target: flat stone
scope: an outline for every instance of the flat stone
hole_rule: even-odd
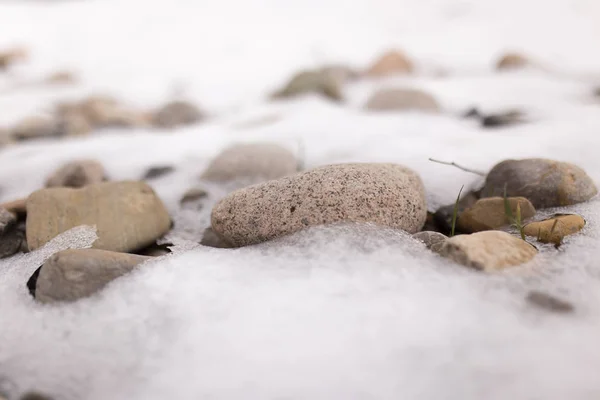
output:
[[[212,228],[219,237],[237,247],[259,243],[296,232],[307,227],[342,222],[362,222],[404,230],[410,233],[417,233],[425,222],[427,211],[424,189],[421,179],[415,172],[401,165],[381,163],[357,163],[330,165],[244,188],[230,194],[214,206],[212,213]]]
[[[197,123],[203,120],[204,116],[201,110],[191,102],[179,100],[180,101],[173,101],[166,104],[159,109],[155,111],[152,120],[155,126],[163,128],[173,128]]]
[[[440,111],[440,106],[433,96],[423,91],[415,89],[383,89],[378,91],[373,94],[364,107],[370,111],[419,111],[431,113],[436,113]]]
[[[573,164],[546,159],[534,158],[533,159],[507,160],[501,162],[493,167],[487,176],[485,185],[482,191],[482,197],[503,196],[505,185],[507,197],[526,197],[536,209],[571,205],[587,201],[597,194],[597,189],[592,179],[580,168]]]
[[[560,244],[564,237],[578,232],[584,227],[586,222],[581,216],[573,214],[568,215],[559,215],[549,219],[542,221],[533,222],[526,225],[523,230],[526,235],[536,237],[541,243],[549,243]]]
[[[39,393],[40,392],[28,392],[21,397],[20,400],[53,400],[53,398],[47,395]]]
[[[512,110],[508,111],[494,114],[490,114],[482,117],[481,122],[481,126],[488,128],[495,128],[513,125],[522,123],[526,122],[525,114],[518,110]]]
[[[401,74],[409,74],[413,72],[414,66],[411,60],[403,53],[399,51],[393,50],[394,51],[389,51],[376,60],[367,70],[366,75],[372,77],[383,77]]]
[[[539,308],[549,311],[557,313],[572,313],[574,310],[574,306],[567,301],[558,298],[550,294],[542,292],[535,290],[528,292],[526,298],[527,302]]]
[[[438,253],[441,249],[443,245],[448,238],[448,237],[438,232],[430,231],[424,231],[413,234],[412,237],[423,242],[426,246],[426,247],[434,252]]]
[[[60,136],[62,133],[58,121],[52,117],[48,116],[34,116],[23,119],[12,129],[11,136],[16,140],[26,140],[42,138],[55,137]]]
[[[275,144],[269,143],[248,143],[246,144],[237,144],[229,147],[222,151],[208,166],[202,175],[201,179],[213,182],[226,182],[238,180],[247,180],[255,182],[279,178],[297,172],[298,162],[294,154],[285,148]]]
[[[164,165],[166,166],[158,166],[150,167],[143,175],[142,180],[149,180],[154,179],[168,175],[175,171],[175,167],[168,165]]]
[[[39,271],[35,287],[35,299],[43,303],[48,303],[60,301],[72,301],[92,295],[104,287],[113,280],[129,272],[142,263],[152,258],[143,256],[93,249],[72,249],[59,252],[51,256],[43,265]]]
[[[27,241],[30,251],[39,248],[58,235],[74,227],[82,225],[97,226],[98,239],[93,243],[93,248],[115,251],[130,252],[149,246],[170,230],[171,221],[165,206],[149,185],[143,182],[125,181],[123,182],[110,182],[95,184],[78,189],[66,188],[50,188],[37,191],[30,195],[27,202]]]
[[[523,264],[533,259],[537,253],[536,249],[528,243],[505,232],[499,231],[485,231],[466,235],[457,235],[446,240],[439,253],[443,256],[459,264],[479,270],[490,272],[503,269],[509,267]]]
[[[106,172],[102,164],[95,160],[78,160],[67,163],[55,171],[46,181],[46,187],[67,187],[78,188],[102,182],[106,180]]]
[[[504,198],[498,197],[479,199],[473,206],[461,213],[457,220],[457,226],[461,232],[470,233],[489,230],[493,230],[513,223],[509,219],[505,209]],[[517,206],[520,206],[521,222],[534,216],[536,211],[530,201],[523,197],[511,197],[506,199],[509,203],[514,218],[517,214]]]
[[[180,200],[180,205],[188,204],[189,203],[193,203],[197,201],[205,198],[208,196],[208,192],[205,190],[201,188],[192,188],[185,192],[185,193]]]
[[[343,99],[342,89],[338,78],[327,71],[319,71],[309,70],[300,72],[293,76],[289,82],[280,90],[273,95],[274,98],[291,98],[311,93],[318,94],[337,102]]]

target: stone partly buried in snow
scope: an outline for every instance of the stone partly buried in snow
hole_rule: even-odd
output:
[[[45,303],[60,301],[72,301],[89,296],[98,291],[111,281],[131,271],[140,264],[153,258],[149,257],[94,249],[77,249],[75,250],[65,250],[52,255],[42,266],[37,275],[32,277],[28,285],[32,290],[33,294],[38,301]]]
[[[358,163],[324,166],[305,172],[241,189],[232,193],[219,202],[212,211],[212,228],[219,237],[237,247],[259,243],[290,234],[310,226],[329,224],[343,221],[373,223],[377,225],[399,229],[412,233],[419,231],[425,222],[427,210],[423,184],[418,175],[408,168],[396,164]]]
[[[164,205],[151,188],[143,182],[127,181],[123,182],[110,182],[97,184],[78,189],[66,188],[52,188],[39,190],[30,195],[27,202],[27,241],[30,251],[39,248],[58,235],[74,227],[82,225],[96,226],[98,238],[93,244],[94,248],[114,251],[129,252],[146,247],[169,231],[171,224],[169,215]]]
[[[248,143],[244,144],[237,144],[229,147],[224,150],[212,161],[204,172],[201,177],[204,180],[214,182],[226,182],[240,180],[260,181],[274,179],[295,173],[298,169],[298,162],[294,154],[285,148],[275,144],[267,143]]]
[[[413,234],[412,237],[424,243],[426,247],[434,252],[438,253],[440,251],[448,237],[438,232],[430,231],[424,231]]]
[[[56,137],[60,136],[63,134],[58,120],[50,116],[34,116],[23,119],[12,129],[11,136],[16,140],[27,140],[43,138]]]
[[[597,189],[591,178],[580,168],[573,164],[546,159],[535,158],[533,159],[511,160],[503,161],[493,167],[487,176],[485,185],[481,193],[483,197],[503,196],[505,185],[507,197],[526,197],[536,209],[571,205],[587,201],[597,194]]]
[[[106,180],[106,173],[102,164],[95,160],[79,160],[67,163],[55,171],[46,181],[46,187],[67,187],[78,188],[102,182]]]
[[[153,123],[156,127],[170,129],[178,127],[197,123],[203,120],[204,116],[201,110],[197,106],[190,102],[181,100],[177,100],[166,104],[154,112],[152,119]]]
[[[519,53],[507,53],[503,55],[497,60],[496,65],[496,70],[503,71],[521,69],[531,65],[531,60],[524,55]]]
[[[541,243],[552,243],[559,244],[565,236],[574,234],[580,231],[585,225],[585,221],[581,216],[573,214],[567,215],[556,215],[555,217],[542,221],[533,222],[528,224],[524,227],[524,235],[536,237]]]
[[[537,254],[537,250],[530,244],[505,232],[499,231],[485,231],[467,235],[458,235],[447,239],[439,252],[439,254],[452,260],[457,263],[480,270],[487,271],[492,271],[504,269],[504,268],[523,264],[531,260]]]
[[[8,257],[14,255],[20,250],[25,239],[25,231],[22,222],[18,222],[16,214],[0,207],[0,258]]]
[[[335,101],[341,101],[343,97],[342,93],[341,82],[337,77],[326,70],[311,70],[301,72],[292,77],[290,81],[280,90],[271,96],[276,99],[281,98],[290,98],[311,93],[319,94]]]
[[[419,111],[435,113],[440,111],[440,107],[436,100],[429,94],[420,90],[414,89],[382,89],[371,96],[365,106],[367,110],[374,111]]]
[[[372,77],[384,77],[399,74],[409,74],[413,72],[414,68],[413,64],[409,58],[405,54],[398,51],[389,51],[376,60],[374,64],[366,71],[366,75]]]
[[[457,220],[457,227],[461,232],[470,233],[496,229],[511,223],[505,209],[504,198],[498,197],[479,199],[473,206],[461,213]],[[520,209],[521,220],[523,221],[534,216],[536,211],[532,204],[526,198],[520,197],[506,198],[510,206],[513,217],[517,215],[517,204]]]

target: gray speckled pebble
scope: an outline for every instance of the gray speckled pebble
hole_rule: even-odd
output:
[[[423,231],[412,235],[412,237],[423,242],[427,248],[434,252],[439,252],[444,244],[448,237],[438,232],[432,231]]]
[[[255,183],[266,180],[279,178],[296,172],[298,168],[298,163],[294,154],[285,148],[276,144],[268,143],[245,143],[234,145],[223,150],[210,164],[202,175],[201,178],[207,181],[218,182],[225,182],[237,180],[250,180]]]
[[[346,221],[351,222],[368,222],[413,233],[419,231],[424,224],[427,210],[424,189],[421,179],[414,171],[400,165],[383,163],[358,163],[323,166],[313,170],[252,186],[233,192],[217,204],[212,211],[212,229],[223,239],[235,246],[250,245],[266,241],[298,231],[306,227]]]
[[[507,196],[512,197],[522,196],[528,199],[536,209],[570,205],[583,202],[588,200],[597,194],[597,188],[592,180],[585,171],[573,164],[546,159],[534,158],[535,159],[505,160],[494,166],[488,174],[485,185],[482,191],[482,197],[503,196],[505,184]]]

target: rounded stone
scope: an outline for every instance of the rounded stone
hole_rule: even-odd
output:
[[[411,110],[427,112],[440,112],[440,107],[434,97],[427,93],[416,89],[382,89],[371,96],[365,106],[367,110],[374,111],[409,111]]]
[[[503,161],[493,167],[487,175],[485,185],[482,191],[482,197],[502,196],[506,185],[506,195],[510,197],[526,197],[536,209],[571,205],[587,201],[598,193],[594,183],[584,170],[573,164],[548,159],[532,158],[533,159],[509,160]]]
[[[29,250],[36,250],[58,235],[72,228],[82,225],[96,226],[98,238],[93,244],[93,248],[115,251],[130,252],[149,246],[170,230],[171,221],[165,206],[149,185],[142,182],[125,181],[94,184],[77,189],[69,188],[51,188],[39,190],[31,194],[27,201],[27,210],[26,233]]]
[[[520,69],[530,65],[530,61],[525,55],[518,53],[510,52],[512,53],[507,53],[503,55],[497,60],[496,65],[496,70],[511,70]]]
[[[586,223],[584,219],[580,216],[575,214],[570,214],[568,215],[559,215],[543,221],[538,221],[527,224],[524,228],[524,235],[536,237],[540,242],[547,243],[552,243],[559,244],[565,236],[574,234],[582,230]]]
[[[106,173],[102,164],[95,160],[79,160],[67,163],[55,171],[46,181],[46,187],[67,187],[78,188],[102,182],[106,179]]]
[[[413,64],[409,58],[404,53],[397,51],[388,51],[375,61],[373,65],[367,70],[366,75],[372,77],[384,77],[399,74],[408,74],[413,72],[414,68]]]
[[[499,231],[485,231],[466,235],[457,235],[446,240],[439,253],[441,255],[459,264],[479,270],[488,271],[500,270],[508,267],[515,266],[526,263],[535,257],[537,250],[530,244],[505,232]]]
[[[214,182],[227,182],[237,180],[246,180],[259,181],[279,178],[297,172],[298,168],[298,161],[292,152],[281,146],[270,143],[246,143],[231,146],[222,151],[209,165],[200,178],[204,180]]]
[[[58,252],[51,256],[43,265],[39,271],[35,285],[35,299],[43,303],[47,303],[59,301],[72,301],[89,296],[101,289],[113,280],[131,271],[137,266],[153,257],[128,254],[94,249],[72,249]]]
[[[13,128],[11,135],[16,140],[25,140],[61,136],[60,122],[49,116],[32,116],[24,119]]]
[[[457,222],[457,227],[461,232],[470,233],[488,230],[493,230],[512,223],[509,219],[509,215],[506,214],[504,198],[498,197],[479,199],[474,205],[459,215]],[[510,206],[513,218],[517,216],[517,207],[520,208],[521,221],[533,217],[536,211],[530,201],[523,197],[512,197],[507,199]]]
[[[419,231],[424,224],[427,212],[424,188],[421,180],[415,172],[401,165],[382,163],[358,163],[329,165],[294,175],[252,186],[233,192],[214,206],[211,218],[212,228],[219,237],[237,247],[259,243],[296,232],[307,227],[342,222],[361,222],[399,229],[412,233]]]

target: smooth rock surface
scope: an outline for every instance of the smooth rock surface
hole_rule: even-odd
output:
[[[212,228],[219,237],[237,247],[263,242],[298,231],[306,227],[341,222],[364,222],[404,230],[410,233],[418,232],[425,222],[427,211],[424,189],[421,179],[414,171],[400,165],[383,163],[355,163],[324,166],[305,172],[241,189],[232,193],[215,205],[211,215]]]
[[[565,206],[587,201],[597,194],[597,188],[592,180],[585,171],[573,164],[548,159],[532,158],[533,159],[505,160],[495,165],[487,175],[485,185],[481,193],[482,197],[488,197],[503,196],[505,185],[507,197],[526,197],[536,209]]]
[[[546,243],[552,243],[559,244],[565,236],[571,235],[577,233],[584,227],[586,222],[581,216],[573,214],[568,215],[559,215],[546,220],[533,222],[526,225],[523,230],[525,235],[535,237],[541,242]]]
[[[250,180],[255,182],[279,178],[297,172],[298,162],[294,154],[285,148],[276,144],[268,143],[245,143],[233,145],[225,149],[212,160],[202,175],[201,179],[213,182],[225,182],[237,180]]]
[[[424,231],[413,234],[412,237],[423,242],[426,246],[426,247],[434,252],[438,253],[441,249],[443,245],[448,238],[448,237],[438,232],[430,231]]]
[[[30,195],[27,202],[27,242],[30,250],[34,250],[42,246],[56,236],[74,227],[82,225],[96,226],[98,238],[92,247],[99,249],[127,252],[146,247],[169,231],[171,224],[169,215],[164,205],[151,188],[143,182],[125,181],[121,182],[108,182],[88,186],[79,189],[65,188],[50,188],[37,191]]]
[[[365,108],[370,111],[409,111],[440,112],[440,106],[433,96],[423,91],[415,89],[399,89],[382,89],[374,93],[366,103]]]
[[[59,301],[73,301],[90,295],[101,289],[109,282],[131,271],[137,266],[152,257],[113,252],[95,249],[72,249],[59,252],[51,256],[40,269],[35,287],[35,298],[42,303],[49,303]]]
[[[208,192],[201,188],[196,188],[198,187],[194,188],[191,188],[185,192],[181,199],[180,200],[180,205],[181,205],[198,202],[197,201],[205,198],[208,196]]]
[[[372,66],[368,68],[366,75],[372,77],[383,77],[400,74],[408,74],[413,72],[414,68],[413,64],[409,58],[403,53],[399,51],[389,51],[376,60]]]
[[[62,133],[58,121],[49,116],[32,116],[24,119],[14,127],[11,133],[12,137],[17,140],[26,140],[42,138],[55,137],[60,136]]]
[[[469,233],[496,229],[510,224],[511,222],[506,214],[504,202],[504,198],[498,197],[479,199],[473,206],[461,213],[457,220],[458,229],[462,232]],[[521,218],[521,222],[534,216],[536,211],[530,201],[523,197],[511,197],[506,199],[509,202],[513,217],[517,216],[517,205],[520,205]]]
[[[487,271],[491,271],[500,270],[509,267],[523,264],[531,260],[537,254],[537,250],[528,243],[505,232],[499,231],[485,231],[466,235],[457,235],[446,240],[439,253],[443,256],[452,260],[457,263],[480,270]]]
[[[95,160],[78,160],[67,163],[55,171],[46,181],[46,187],[67,187],[78,188],[93,184],[100,183],[106,180],[106,172],[103,165],[99,162]]]

